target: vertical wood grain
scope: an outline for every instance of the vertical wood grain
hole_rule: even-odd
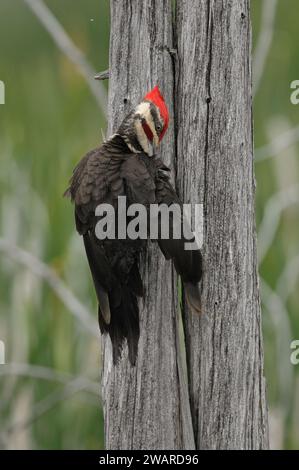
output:
[[[258,283],[254,203],[255,186],[253,164],[251,59],[251,34],[249,0],[204,0],[199,1],[177,0],[177,33],[179,65],[176,78],[177,158],[177,178],[180,195],[184,201],[202,203],[204,207],[204,272],[202,284],[202,304],[203,316],[200,320],[189,312],[188,307],[184,303],[184,316],[191,409],[197,449],[263,449],[268,447],[268,432],[263,365],[263,354],[260,304]]]
[[[113,366],[109,338],[104,339],[103,358],[103,391],[106,443],[108,449],[211,449],[260,449],[268,447],[268,431],[263,364],[263,355],[254,216],[254,195],[255,189],[253,165],[251,77],[251,38],[249,0],[177,0],[176,17],[177,60],[170,53],[173,47],[171,0],[111,0],[110,78],[109,97],[109,133],[113,132],[126,114],[153,85],[159,85],[166,99],[171,115],[171,123],[161,148],[163,161],[172,166],[177,175],[177,187],[184,202],[202,203],[204,207],[204,274],[201,287],[203,316],[200,320],[192,314],[184,302],[184,325],[189,387],[189,395],[183,374],[178,332],[177,278],[170,263],[165,261],[155,244],[150,243],[141,264],[146,293],[144,301],[140,303],[141,329],[137,364],[134,369],[129,364],[126,347],[118,367]]]
[[[117,367],[113,367],[109,337],[104,339],[102,388],[104,405],[106,449],[167,449],[194,448],[194,440],[190,414],[187,385],[184,381],[179,350],[178,329],[177,279],[170,262],[165,261],[156,244],[150,242],[141,267],[146,292],[144,301],[140,302],[141,332],[136,368],[129,364],[126,346],[120,362]],[[161,156],[167,164],[173,165],[175,147],[173,107],[174,97],[174,74],[173,61],[169,51],[172,46],[172,19],[171,2],[164,0],[111,0],[110,74],[109,87],[109,134],[113,133],[124,117],[142,98],[152,87],[158,84],[167,102],[171,116],[170,125],[161,147]]]

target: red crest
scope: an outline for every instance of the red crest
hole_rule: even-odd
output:
[[[167,107],[163,97],[160,91],[158,86],[155,86],[150,92],[146,94],[143,100],[145,101],[149,101],[151,102],[158,107],[159,111],[164,123],[164,126],[161,133],[159,137],[160,142],[161,141],[167,129],[169,122],[169,115]]]

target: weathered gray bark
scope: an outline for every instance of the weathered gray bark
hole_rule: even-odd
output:
[[[249,0],[205,0],[201,1],[177,0],[177,22],[179,73],[177,77],[177,121],[178,135],[177,178],[182,199],[204,204],[204,273],[202,285],[202,310],[208,321],[200,321],[189,312],[186,304],[184,318],[191,406],[196,444],[198,449],[248,449],[268,447],[268,432],[263,369],[263,357],[254,216],[254,189],[251,84],[251,37]]]
[[[118,366],[113,368],[111,355],[110,340],[106,338],[104,342],[103,398],[104,402],[106,445],[107,449],[169,449],[194,448],[194,441],[190,416],[187,387],[183,382],[178,347],[177,278],[170,263],[166,262],[156,246],[151,242],[142,268],[146,294],[144,302],[140,304],[141,332],[137,364],[135,368],[130,367],[126,350]],[[154,85],[158,84],[168,104],[171,115],[171,124],[162,146],[162,158],[169,164],[173,163],[174,155],[173,100],[174,80],[172,59],[168,49],[172,47],[171,1],[165,0],[151,0],[137,1],[111,0],[110,78],[109,85],[109,133],[115,130],[123,118]]]
[[[141,309],[141,335],[136,369],[130,366],[125,349],[120,365],[113,367],[109,338],[104,340],[103,369],[103,394],[105,418],[106,448],[111,449],[187,449],[198,448],[266,448],[268,444],[259,297],[257,275],[254,218],[254,184],[252,150],[250,43],[249,0],[177,0],[178,63],[176,89],[174,94],[174,63],[170,53],[172,37],[171,0],[111,0],[110,82],[109,99],[110,133],[115,129],[125,115],[151,87],[158,83],[166,99],[171,115],[171,123],[162,145],[162,157],[167,164],[176,163],[178,187],[184,202],[202,202],[204,206],[204,275],[202,285],[202,307],[206,321],[200,321],[184,307],[184,321],[192,419],[190,415],[188,391],[183,379],[178,337],[177,280],[170,263],[164,261],[155,244],[150,244],[142,268],[147,293]],[[173,114],[173,103],[176,103],[176,123]]]

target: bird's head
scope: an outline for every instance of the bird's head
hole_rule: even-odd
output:
[[[169,121],[169,116],[166,104],[158,86],[155,86],[150,92],[146,94],[141,103],[139,103],[136,107],[123,121],[117,133],[123,137],[130,149],[134,152],[144,152],[150,156],[153,156],[155,152],[155,148],[159,145],[167,129]]]

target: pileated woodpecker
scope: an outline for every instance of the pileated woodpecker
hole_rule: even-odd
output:
[[[122,349],[123,341],[127,339],[130,363],[135,364],[138,347],[139,333],[139,315],[137,298],[143,296],[144,290],[139,271],[139,258],[147,240],[135,239],[98,239],[95,230],[99,218],[94,211],[100,203],[109,203],[117,210],[119,196],[126,196],[127,204],[138,203],[143,204],[148,212],[151,204],[181,204],[169,180],[168,172],[170,171],[154,153],[154,149],[158,146],[168,128],[169,118],[167,107],[157,85],[123,121],[116,133],[99,147],[87,153],[75,168],[65,195],[70,196],[75,206],[75,219],[77,231],[83,236],[85,248],[98,300],[98,316],[101,333],[109,333],[112,342],[114,364],[118,359]],[[158,243],[165,258],[173,260],[176,270],[181,277],[188,302],[194,311],[200,313],[200,301],[198,284],[202,274],[202,259],[199,249],[184,250],[184,236],[179,239],[170,236],[169,239],[158,238]]]

